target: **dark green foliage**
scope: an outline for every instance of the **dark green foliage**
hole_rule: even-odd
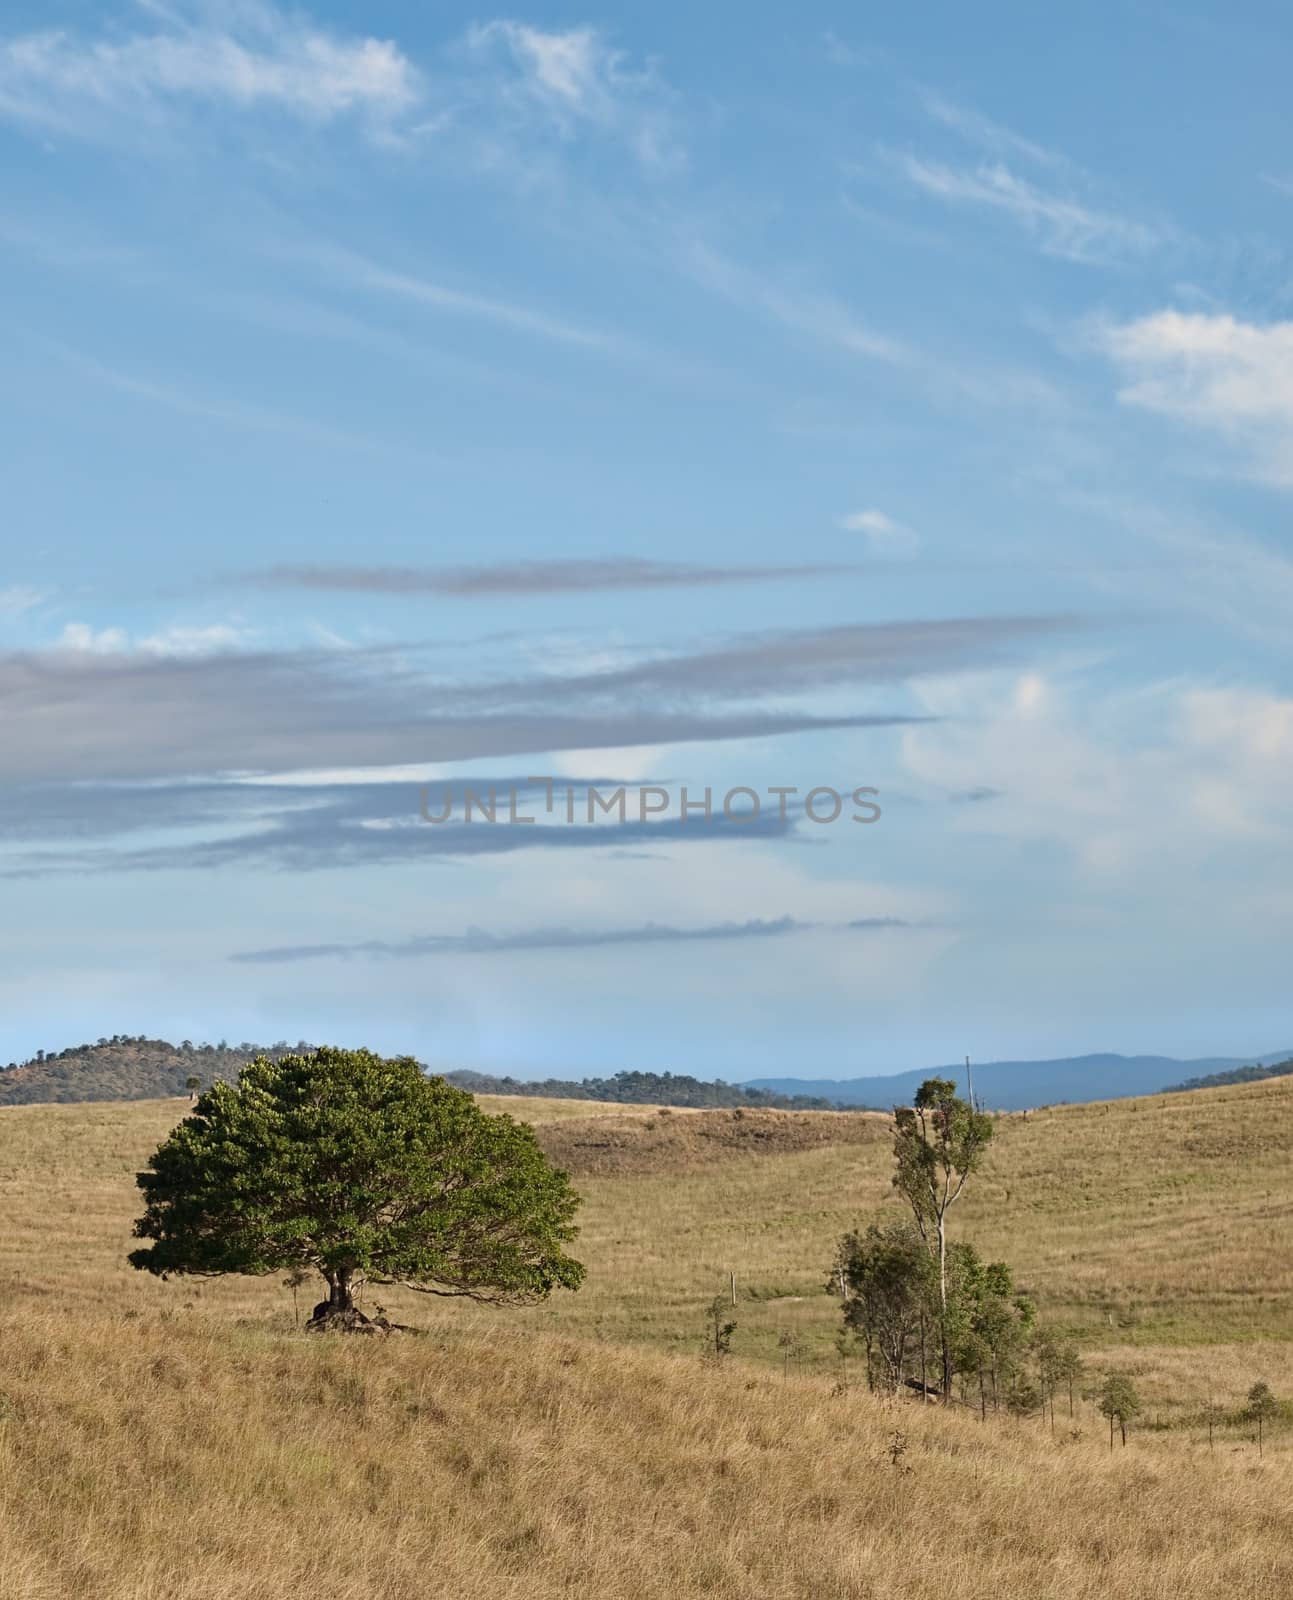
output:
[[[333,1308],[349,1309],[354,1279],[400,1283],[427,1292],[511,1304],[536,1302],[557,1287],[578,1288],[585,1270],[561,1248],[575,1237],[576,1196],[565,1175],[551,1167],[527,1125],[482,1113],[468,1094],[424,1073],[413,1059],[384,1060],[366,1051],[322,1050],[278,1059],[258,1058],[244,1068],[237,1087],[218,1081],[155,1153],[137,1180],[147,1202],[135,1235],[154,1242],[131,1253],[131,1265],[155,1274],[259,1275],[310,1266],[328,1281]]]
[[[934,1329],[938,1303],[934,1259],[914,1224],[904,1221],[870,1225],[864,1233],[853,1232],[842,1239],[835,1269],[844,1286],[844,1327],[859,1341],[865,1356],[869,1388],[899,1389],[913,1369],[921,1371],[921,1331]]]
[[[945,1318],[940,1297],[937,1260],[913,1222],[897,1221],[871,1225],[864,1233],[853,1232],[842,1239],[832,1280],[844,1289],[844,1327],[861,1346],[866,1358],[869,1387],[896,1390],[904,1384],[925,1388],[936,1353],[941,1367],[942,1333],[947,1330],[947,1376],[977,1381],[980,1406],[997,1408],[1022,1373],[1035,1313],[1031,1300],[1017,1291],[1006,1263],[983,1263],[972,1245],[960,1241],[949,1246],[947,1258],[947,1302]]]
[[[669,1105],[692,1108],[764,1107],[769,1109],[860,1110],[859,1105],[842,1108],[827,1098],[796,1094],[792,1095],[729,1084],[719,1080],[706,1082],[685,1074],[621,1071],[608,1078],[591,1077],[579,1081],[554,1079],[530,1082],[471,1071],[456,1071],[446,1074],[448,1081],[473,1093],[583,1099],[614,1103]]]
[[[949,1246],[947,1328],[951,1373],[976,1382],[981,1412],[985,1414],[989,1401],[996,1410],[1004,1399],[1016,1410],[1033,1410],[1040,1401],[1040,1393],[1026,1403],[1022,1396],[1033,1387],[1025,1372],[1025,1359],[1036,1314],[1033,1302],[1016,1288],[1010,1267],[1004,1262],[982,1263],[972,1244],[958,1243]]]

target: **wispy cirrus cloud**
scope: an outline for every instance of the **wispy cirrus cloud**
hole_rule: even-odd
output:
[[[786,915],[774,918],[721,923],[688,928],[649,923],[636,926],[595,929],[541,928],[498,934],[475,928],[461,934],[429,934],[398,941],[364,941],[276,947],[234,953],[229,959],[240,964],[280,964],[321,959],[406,959],[439,955],[480,955],[610,948],[628,945],[663,944],[772,939],[817,930],[822,926]],[[900,918],[864,918],[833,926],[832,932],[867,931],[910,926]]]
[[[229,7],[152,8],[152,26],[134,31],[106,28],[98,32],[52,29],[11,35],[0,42],[0,117],[37,129],[86,136],[104,135],[142,121],[150,124],[184,109],[210,105],[247,110],[270,110],[319,126],[349,115],[385,127],[408,112],[422,96],[422,76],[393,41],[339,33],[258,0]]]
[[[511,330],[566,345],[579,346],[605,353],[627,353],[630,344],[613,332],[564,319],[529,305],[480,293],[377,262],[355,252],[328,247],[292,251],[331,278],[342,280],[349,286],[412,302],[445,314],[494,323]]]
[[[365,594],[427,594],[456,598],[478,598],[705,587],[834,576],[857,569],[845,564],[721,567],[620,557],[616,558],[547,560],[449,568],[374,567],[283,565],[250,576],[248,581],[264,587]]]
[[[39,607],[47,597],[46,592],[27,585],[13,585],[0,588],[0,618],[13,620]]]
[[[1048,190],[1011,170],[1003,161],[984,162],[971,169],[950,166],[903,152],[888,152],[885,159],[893,171],[913,187],[949,205],[1000,213],[1027,231],[1045,253],[1086,264],[1106,263],[1117,258],[1145,255],[1163,241],[1161,231],[1145,222],[1110,210],[1098,209],[1068,194]]]
[[[1124,403],[1173,417],[1218,434],[1239,450],[1250,474],[1282,487],[1293,487],[1293,322],[1249,323],[1235,317],[1165,310],[1127,323],[1107,326],[1099,332],[1100,342],[1128,379],[1118,396]]]
[[[967,141],[996,154],[1009,154],[1037,165],[1049,167],[1068,167],[1072,165],[1064,155],[1018,133],[971,107],[955,101],[933,88],[922,86],[917,91],[921,106],[929,117],[945,126]]]
[[[586,127],[622,139],[645,168],[665,169],[677,166],[684,160],[669,93],[651,62],[638,67],[599,30],[585,26],[562,31],[548,30],[506,18],[475,26],[466,34],[468,51],[494,68],[493,86],[499,106],[520,122],[540,122],[568,141]]]
[[[213,394],[149,374],[128,371],[52,340],[40,340],[40,345],[58,362],[88,380],[148,405],[182,416],[211,421],[238,431],[281,435],[328,448],[398,456],[407,454],[425,460],[428,452],[419,447],[405,446],[387,435],[360,432],[285,411],[234,395]]]
[[[675,253],[676,266],[700,285],[739,307],[766,317],[798,335],[845,354],[860,356],[899,366],[911,364],[917,359],[904,344],[870,327],[854,311],[831,294],[786,285],[751,270],[692,235],[681,241]]]

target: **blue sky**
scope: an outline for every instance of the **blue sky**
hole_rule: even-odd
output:
[[[937,1062],[1111,1050],[1254,1054],[1293,1043],[1284,956],[1293,921],[1290,497],[1293,493],[1293,159],[1286,110],[1293,32],[1276,5],[874,8],[707,5],[491,13],[462,7],[10,4],[0,39],[0,429],[5,533],[0,571],[0,976],[5,1060],[118,1031],[198,1038],[325,1038],[522,1075],[656,1067],[714,1075],[848,1075]],[[666,818],[556,826],[530,777],[658,785],[675,797]],[[418,807],[464,784],[518,786],[532,828],[428,826]],[[796,788],[759,826],[677,822],[678,790]],[[815,825],[801,811],[806,789],[878,789],[879,823]]]

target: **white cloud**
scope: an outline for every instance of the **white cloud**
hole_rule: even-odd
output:
[[[153,31],[95,36],[63,29],[15,35],[0,42],[0,116],[48,130],[94,135],[131,118],[151,120],[186,103],[215,103],[244,109],[271,108],[306,121],[322,124],[351,113],[385,124],[407,112],[421,98],[420,76],[394,42],[367,37],[344,37],[264,3],[198,9],[190,15],[159,11]]]
[[[978,674],[927,682],[918,689],[928,711],[942,720],[906,730],[901,738],[902,762],[906,773],[945,795],[992,791],[990,802],[961,807],[955,827],[994,836],[1022,849],[1039,842],[1055,850],[1073,871],[1072,893],[1089,892],[1099,915],[1108,910],[1111,884],[1130,893],[1193,894],[1197,882],[1201,907],[1214,892],[1201,866],[1223,861],[1238,905],[1246,893],[1259,893],[1277,861],[1293,851],[1286,797],[1293,782],[1293,700],[1255,686],[1225,687],[1168,681],[1130,692],[1089,699],[1071,682],[1033,672],[1021,675]]]
[[[515,115],[539,118],[564,138],[573,138],[581,127],[594,127],[624,139],[645,168],[674,167],[683,159],[665,88],[651,65],[635,69],[625,53],[611,46],[597,29],[582,27],[554,33],[512,20],[498,20],[471,28],[467,37],[468,48],[478,56],[501,64],[498,92]]]
[[[56,644],[56,648],[73,652],[102,654],[117,653],[129,649],[129,641],[124,631],[118,628],[95,629],[84,623],[75,622],[66,624]]]
[[[848,531],[863,534],[876,552],[887,554],[910,553],[919,541],[914,530],[877,509],[871,508],[849,513],[840,519],[840,526]]]
[[[1160,242],[1160,231],[1136,220],[1112,212],[1097,210],[1065,196],[1051,193],[1012,172],[1003,162],[985,163],[970,171],[920,159],[910,154],[894,154],[889,158],[899,174],[922,191],[951,204],[979,207],[1003,213],[1038,238],[1044,252],[1087,264],[1126,254],[1144,254]]]
[[[1103,345],[1130,380],[1119,394],[1124,402],[1178,418],[1223,434],[1250,453],[1258,476],[1285,486],[1293,486],[1293,321],[1258,325],[1240,321],[1231,316],[1166,311],[1103,330]]]
[[[144,653],[169,656],[188,656],[205,655],[234,649],[245,643],[248,637],[246,630],[228,623],[204,626],[171,626],[138,641],[137,648]]]
[[[99,629],[80,622],[72,622],[65,625],[54,647],[69,652],[103,654],[122,654],[132,651],[151,656],[186,657],[214,654],[235,648],[246,641],[246,632],[236,626],[221,624],[202,627],[171,626],[151,635],[132,640],[125,630],[115,626]]]

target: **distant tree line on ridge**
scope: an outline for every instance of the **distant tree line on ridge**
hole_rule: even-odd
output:
[[[592,1077],[577,1081],[551,1078],[540,1081],[521,1081],[508,1076],[498,1077],[474,1071],[462,1070],[445,1073],[446,1080],[471,1093],[590,1100],[614,1103],[665,1105],[686,1108],[760,1107],[769,1109],[862,1111],[860,1106],[844,1106],[821,1096],[793,1095],[730,1084],[717,1079],[710,1083],[685,1074],[623,1070],[608,1078]]]
[[[290,1053],[305,1054],[316,1047],[304,1041],[259,1045],[251,1042],[200,1044],[185,1039],[177,1045],[165,1040],[121,1033],[57,1051],[38,1050],[29,1060],[0,1068],[0,1104],[163,1098],[205,1088],[218,1080],[235,1082],[244,1064],[262,1056],[274,1061]],[[683,1108],[758,1108],[800,1110],[861,1110],[820,1097],[744,1087],[717,1080],[708,1083],[686,1074],[621,1071],[610,1077],[530,1082],[468,1070],[443,1073],[448,1082],[471,1093],[605,1101],[614,1103],[665,1105]]]
[[[1192,1078],[1168,1088],[1165,1092],[1180,1092],[1198,1089],[1246,1084],[1271,1078],[1293,1074],[1293,1058],[1268,1066],[1259,1063]]]

